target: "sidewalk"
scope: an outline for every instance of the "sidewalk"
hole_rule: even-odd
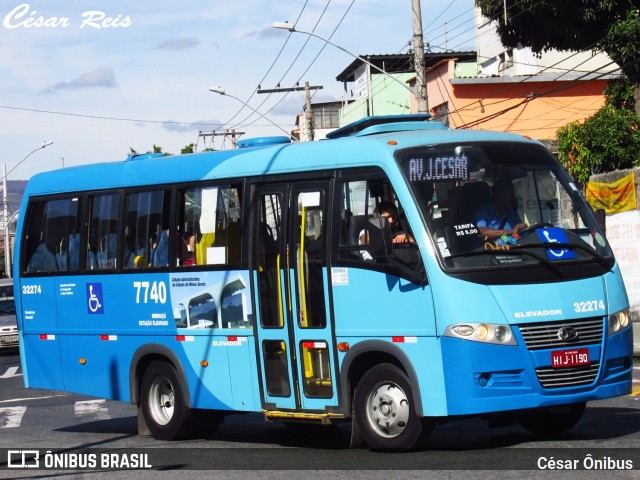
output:
[[[633,322],[633,328],[634,346],[633,351],[634,357],[640,357],[640,321],[635,321],[637,322]]]

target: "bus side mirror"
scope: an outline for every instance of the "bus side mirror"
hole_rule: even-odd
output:
[[[606,236],[606,213],[605,209],[599,209],[595,211],[596,218],[599,225],[604,235]]]
[[[369,218],[367,227],[371,248],[371,252],[375,259],[376,258],[385,257],[390,255],[392,251],[392,238],[389,224],[386,218],[382,217]]]

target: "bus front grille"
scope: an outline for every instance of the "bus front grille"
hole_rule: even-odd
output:
[[[525,324],[518,327],[528,349],[531,350],[538,350],[552,348],[569,348],[586,345],[600,344],[602,340],[604,324],[603,318],[588,318],[588,319],[547,323]],[[563,340],[563,332],[571,332],[568,340]]]
[[[539,381],[544,388],[555,388],[572,387],[590,384],[594,382],[597,376],[600,362],[594,362],[584,366],[555,369],[550,367],[537,368],[536,371]]]

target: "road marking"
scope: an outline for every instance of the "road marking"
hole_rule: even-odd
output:
[[[13,367],[9,367],[6,372],[2,375],[0,377],[1,379],[10,378],[18,376],[22,376],[22,373],[18,374],[16,373],[20,367],[14,366]]]
[[[95,399],[97,400],[79,401],[74,404],[74,414],[78,417],[88,417],[92,419],[101,420],[109,419],[111,418],[108,412],[108,408],[104,406],[106,399]]]
[[[26,406],[21,406],[19,407],[8,407],[0,408],[0,428],[15,428],[20,426],[23,416],[27,408]]]
[[[28,401],[47,399],[59,397],[70,396],[67,394],[57,394],[59,395],[54,395],[38,397],[25,398],[13,399],[4,400],[0,401],[0,404],[7,403],[21,402]]]

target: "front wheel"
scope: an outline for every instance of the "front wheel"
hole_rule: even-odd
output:
[[[390,364],[382,364],[374,367],[364,374],[356,388],[354,396],[354,408],[355,420],[362,438],[371,448],[382,449],[408,449],[413,447],[423,431],[422,421],[417,415],[413,400],[411,385],[405,373],[395,366]]]
[[[581,418],[585,410],[586,402],[554,407],[549,407],[533,410],[519,415],[518,421],[522,427],[535,434],[542,435],[557,435],[575,426]]]

